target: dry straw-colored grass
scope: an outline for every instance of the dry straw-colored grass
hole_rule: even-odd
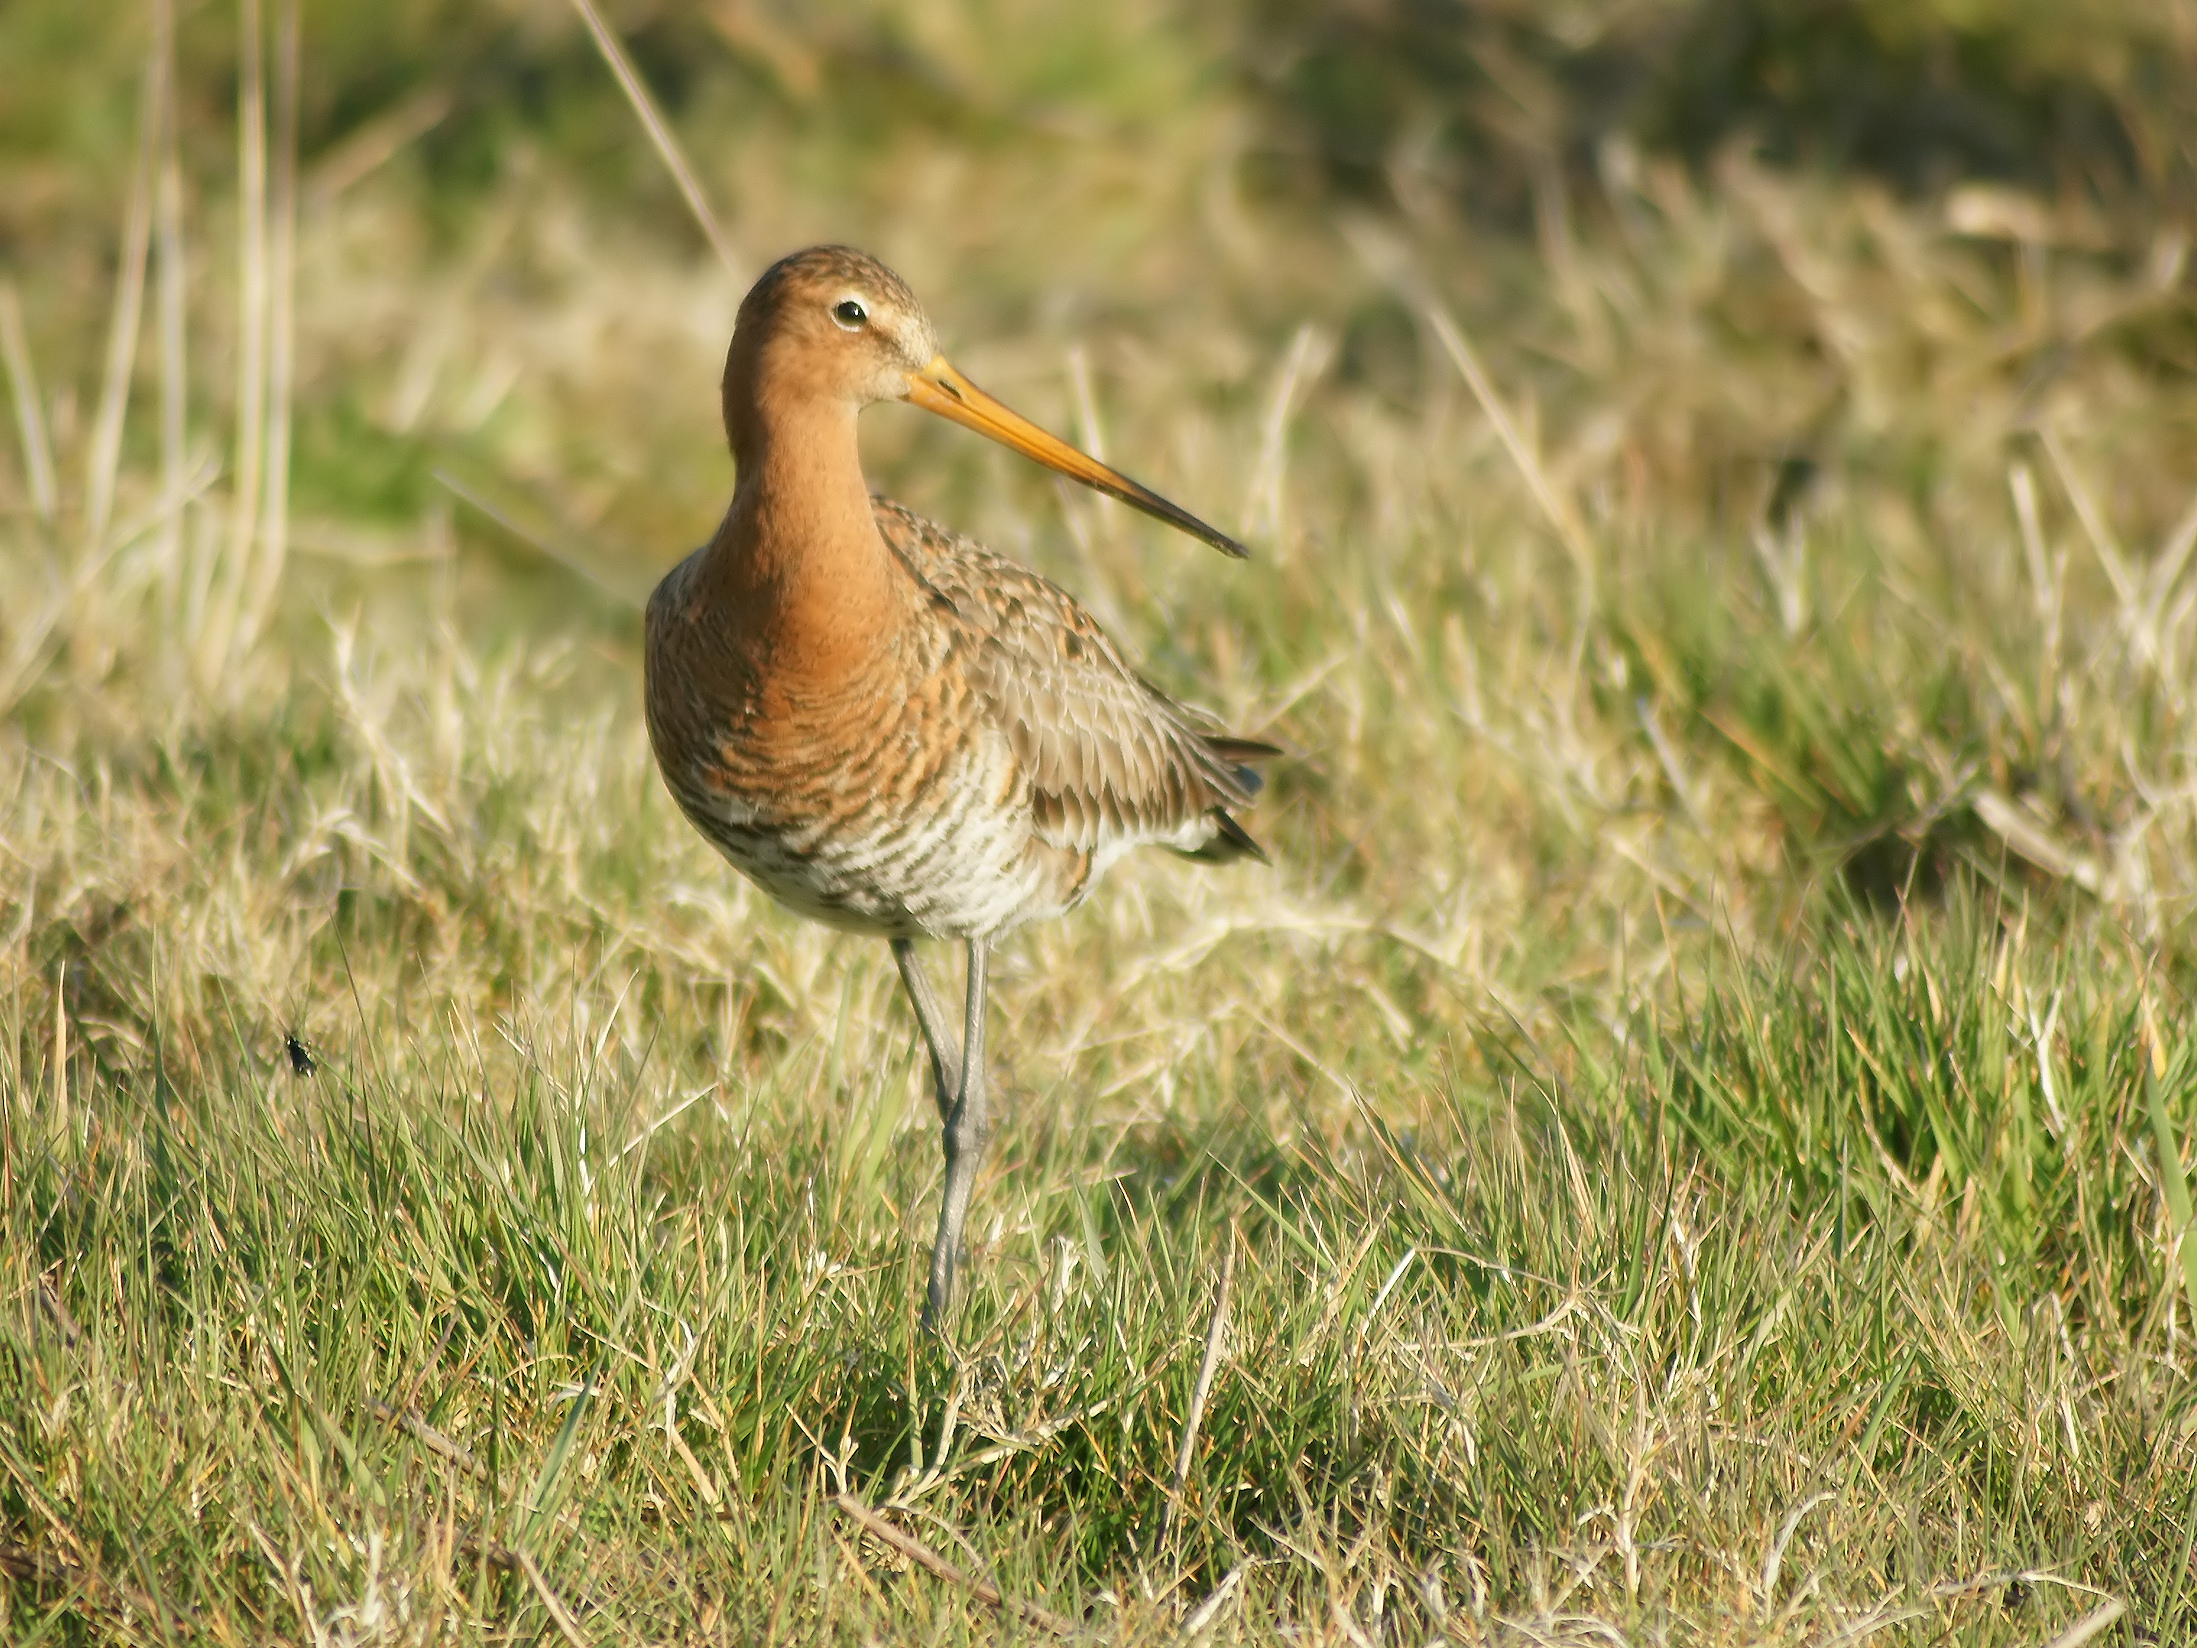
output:
[[[71,270],[24,258],[0,285],[0,332],[21,438],[0,460],[0,1621],[62,1640],[990,1640],[1014,1619],[832,1510],[851,1491],[952,1566],[1098,1640],[2047,1642],[2127,1609],[2161,1642],[2197,1620],[2185,1148],[2197,1059],[2185,1005],[2197,848],[2190,731],[2197,481],[2185,233],[1976,186],[1921,200],[1723,156],[1703,175],[1612,143],[1594,172],[1551,185],[1528,240],[1421,209],[1331,215],[1244,194],[1245,111],[1157,12],[1072,38],[1098,87],[1005,140],[940,125],[850,152],[791,119],[697,162],[727,253],[582,187],[557,152],[521,153],[453,224],[404,163],[433,89],[329,155],[291,156],[298,58],[279,4],[245,70],[238,178],[185,177],[156,50],[99,327]],[[1086,912],[1007,946],[995,982],[1009,1118],[976,1206],[973,1296],[947,1345],[914,1331],[937,1148],[909,1024],[883,951],[781,914],[701,847],[658,789],[638,717],[635,593],[708,528],[727,491],[713,381],[742,278],[780,248],[826,235],[865,242],[910,276],[973,377],[1258,544],[1237,567],[892,408],[865,421],[879,483],[1059,577],[1176,688],[1290,750],[1256,819],[1272,871],[1125,865]],[[1044,83],[1048,67],[973,14],[907,7],[910,49],[967,85]],[[1241,1243],[1226,1334],[1208,1333],[1227,1243]],[[798,87],[810,38],[757,36]]]

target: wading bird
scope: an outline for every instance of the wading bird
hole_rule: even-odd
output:
[[[817,247],[782,258],[742,300],[721,383],[722,416],[737,468],[735,496],[715,536],[662,579],[646,609],[646,714],[654,752],[669,790],[699,832],[778,902],[824,923],[887,938],[928,1049],[944,1134],[945,1182],[923,1322],[936,1330],[947,1311],[973,1183],[991,1128],[984,1045],[988,952],[1003,933],[1076,907],[1113,859],[1146,843],[1206,862],[1266,856],[1228,811],[1251,802],[1261,783],[1248,764],[1277,750],[1218,732],[1142,678],[1084,609],[1053,583],[868,491],[859,462],[856,416],[869,403],[902,399],[957,422],[1240,558],[1237,542],[1014,413],[950,366],[909,287],[876,260],[846,247]],[[967,954],[967,999],[958,1038],[913,946],[919,937],[960,940]]]

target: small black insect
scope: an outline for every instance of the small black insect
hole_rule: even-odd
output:
[[[301,1039],[293,1031],[284,1035],[284,1049],[288,1056],[293,1073],[299,1076],[313,1075],[317,1067],[312,1055]]]

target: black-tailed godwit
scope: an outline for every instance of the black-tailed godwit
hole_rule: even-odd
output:
[[[845,247],[816,247],[781,259],[741,303],[722,381],[722,415],[738,470],[733,501],[715,536],[662,579],[646,610],[646,713],[655,754],[668,787],[699,832],[776,900],[820,922],[888,938],[931,1056],[947,1171],[923,1320],[937,1328],[947,1310],[974,1178],[992,1128],[984,1053],[988,952],[1003,933],[1078,905],[1114,858],[1147,843],[1207,862],[1266,856],[1230,814],[1261,787],[1249,765],[1274,747],[1221,734],[1142,678],[1089,614],[1053,583],[870,492],[861,473],[855,420],[871,402],[903,399],[969,427],[1238,557],[1238,543],[1017,415],[951,367],[908,286],[876,260]],[[958,1038],[913,946],[919,937],[956,939],[967,948],[967,1001]]]

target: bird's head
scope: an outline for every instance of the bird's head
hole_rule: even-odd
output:
[[[768,401],[782,397],[842,404],[852,411],[881,400],[906,400],[985,435],[1098,491],[1104,492],[1235,557],[1246,554],[1241,545],[1143,486],[1041,429],[971,383],[940,352],[932,324],[901,277],[865,253],[844,246],[818,246],[783,257],[762,275],[741,304],[723,381],[723,407],[728,435],[737,452],[752,421],[769,415]]]
[[[727,373],[727,394],[735,390],[735,377],[753,375],[754,382],[739,386],[744,393],[789,394],[862,406],[881,400],[906,398],[910,380],[939,354],[930,321],[905,281],[875,259],[852,248],[820,245],[782,258],[763,274],[741,303]]]

